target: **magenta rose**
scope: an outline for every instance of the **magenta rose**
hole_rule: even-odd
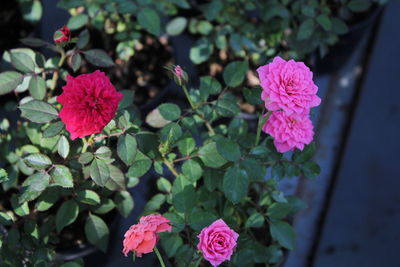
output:
[[[63,88],[63,93],[57,97],[57,101],[63,106],[59,114],[61,120],[65,123],[67,131],[70,132],[72,141],[77,137],[81,138],[91,134],[100,133],[102,130],[111,120],[115,116],[119,103],[124,94],[117,92],[108,77],[102,72],[98,70],[92,73],[79,75],[78,77],[67,76],[67,84]]]
[[[320,105],[321,99],[316,95],[318,88],[313,81],[313,74],[307,66],[302,62],[297,62],[293,60],[286,61],[279,57],[275,57],[272,63],[262,66],[257,69],[262,89],[263,89],[261,97],[265,102],[265,106],[269,111],[283,110],[288,116],[294,113],[299,114],[309,114],[310,108]]]
[[[199,236],[200,241],[197,247],[203,254],[204,259],[208,261],[214,266],[216,266],[227,260],[230,260],[237,243],[237,239],[239,235],[234,231],[221,219],[219,219],[206,228],[203,228]]]
[[[309,144],[313,139],[314,132],[312,123],[308,115],[299,115],[295,114],[289,115],[282,111],[274,111],[268,119],[263,127],[263,131],[271,135],[274,139],[274,144],[278,152],[283,153],[296,148],[303,150],[305,144]]]

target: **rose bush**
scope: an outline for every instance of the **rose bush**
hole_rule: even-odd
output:
[[[49,266],[67,264],[84,265],[84,260],[78,258],[66,263],[59,255],[79,244],[91,244],[106,253],[110,234],[115,232],[110,227],[117,211],[125,218],[131,213],[134,203],[128,188],[135,187],[145,174],[154,190],[143,210],[143,217],[126,232],[121,256],[132,251],[138,256],[155,251],[159,257],[175,266],[198,266],[217,265],[227,261],[233,266],[250,266],[260,263],[278,266],[284,260],[284,251],[294,249],[295,233],[291,226],[291,217],[305,205],[294,196],[286,196],[278,187],[280,181],[286,177],[299,176],[314,178],[321,170],[312,160],[315,149],[312,126],[309,116],[310,108],[318,105],[317,88],[312,80],[312,74],[302,63],[275,58],[269,65],[260,67],[260,86],[246,87],[249,71],[253,71],[247,61],[233,61],[225,67],[220,77],[201,76],[197,87],[181,66],[167,66],[167,71],[181,88],[187,104],[162,103],[155,109],[142,117],[139,109],[134,103],[134,92],[115,87],[106,74],[116,63],[105,51],[95,48],[86,49],[90,39],[89,31],[83,30],[55,45],[33,38],[24,38],[23,43],[52,50],[58,55],[47,58],[35,49],[20,48],[7,51],[3,58],[10,68],[0,74],[0,93],[4,95],[12,92],[19,97],[5,105],[6,109],[21,116],[14,120],[5,118],[0,123],[0,150],[2,161],[0,167],[1,196],[0,205],[1,240],[0,262],[2,266],[37,265]],[[238,97],[258,111],[258,124],[242,118]],[[90,68],[105,68],[91,73]],[[71,74],[83,70],[88,71],[80,74]]]

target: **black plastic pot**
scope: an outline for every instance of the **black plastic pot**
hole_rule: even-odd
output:
[[[326,74],[335,72],[341,69],[347,62],[351,55],[358,46],[359,43],[377,22],[384,7],[379,7],[371,10],[369,15],[364,18],[360,21],[349,26],[349,31],[346,35],[339,36],[339,40],[337,44],[329,48],[329,52],[325,57],[321,58],[318,52],[313,55],[315,63],[314,67],[317,74]]]

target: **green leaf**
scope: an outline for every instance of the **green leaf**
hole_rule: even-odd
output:
[[[49,122],[54,119],[58,118],[58,113],[56,109],[51,105],[45,102],[37,100],[33,100],[28,102],[27,102],[19,106],[19,108],[21,111],[21,116],[33,122],[40,123],[45,123]]]
[[[169,103],[163,103],[165,104],[161,104],[158,108],[162,117],[166,120],[172,121],[176,120],[180,117],[181,113],[180,107],[175,104]]]
[[[54,165],[54,167],[51,172],[51,178],[53,179],[54,183],[55,184],[65,188],[72,188],[73,186],[73,178],[69,168],[63,165]]]
[[[223,172],[214,169],[206,168],[203,175],[204,181],[204,183],[209,192],[211,192],[215,191],[216,188],[222,188],[222,182]]]
[[[318,16],[317,15],[316,21],[322,26],[325,31],[330,31],[332,27],[332,24],[330,18],[327,14],[322,14]]]
[[[249,181],[248,180],[248,176],[245,170],[235,167],[231,167],[225,172],[223,180],[223,191],[226,197],[234,204],[239,203],[247,194]]]
[[[66,159],[68,156],[70,149],[69,143],[66,137],[65,136],[61,136],[58,142],[58,153],[62,158]]]
[[[285,169],[283,164],[281,163],[277,163],[273,165],[271,170],[271,174],[273,178],[280,179],[284,178],[285,174]]]
[[[186,137],[178,142],[178,148],[180,153],[184,155],[188,155],[193,152],[196,147],[196,144],[194,139],[190,137]]]
[[[182,135],[182,130],[178,123],[172,122],[168,124],[160,131],[160,138],[162,142],[166,142],[166,141],[174,143],[175,142],[179,140],[179,139]]]
[[[341,35],[342,34],[346,34],[349,30],[349,29],[345,22],[337,18],[333,18],[331,19],[332,23],[332,31],[337,34]]]
[[[189,224],[192,229],[193,229],[197,232],[199,232],[204,228],[208,226],[212,223],[218,219],[218,217],[214,214],[209,212],[196,210],[192,210],[194,211],[189,214]]]
[[[105,199],[103,198],[99,206],[97,206],[93,208],[90,209],[94,210],[92,211],[98,214],[105,214],[109,212],[113,209],[115,208],[115,202],[114,204],[113,200],[106,198]]]
[[[145,213],[146,212],[151,211],[156,211],[160,209],[162,204],[165,202],[166,198],[167,197],[163,194],[156,194],[147,202],[144,208]]]
[[[261,87],[256,87],[251,89],[247,88],[244,88],[244,92],[243,93],[246,100],[249,104],[254,105],[259,105],[263,103],[263,101],[261,98],[261,94],[262,90]]]
[[[21,217],[26,216],[30,213],[30,208],[29,210],[28,202],[20,202],[20,201],[16,194],[13,194],[11,197],[11,204],[12,208],[15,213],[16,214]]]
[[[293,229],[288,223],[281,221],[272,221],[270,225],[270,231],[272,238],[273,238],[279,242],[279,244],[286,248],[290,250],[293,250],[295,246],[295,233]]]
[[[196,182],[202,175],[203,171],[201,166],[197,161],[193,159],[189,159],[184,162],[182,166],[182,173],[187,177],[189,181],[194,182]]]
[[[240,111],[240,109],[237,103],[232,101],[233,100],[225,99],[221,99],[217,101],[216,109],[218,113],[222,116],[227,117],[232,117],[237,115]]]
[[[86,25],[89,19],[88,15],[81,13],[71,17],[68,22],[67,25],[67,27],[71,30],[76,30]]]
[[[63,202],[59,209],[57,210],[56,217],[56,229],[59,234],[63,228],[71,224],[75,221],[78,216],[79,212],[79,207],[77,203],[73,200],[68,200],[64,202]]]
[[[229,161],[234,161],[232,162],[239,160],[241,157],[241,153],[239,145],[235,142],[229,139],[225,138],[220,138],[216,143],[217,150],[225,159]]]
[[[59,198],[58,189],[57,187],[49,187],[43,192],[37,200],[35,204],[35,208],[39,211],[45,211],[52,207],[56,202]]]
[[[92,161],[90,168],[90,176],[96,184],[103,187],[107,182],[110,176],[109,169],[105,161],[104,161],[100,159],[96,159]]]
[[[231,87],[236,87],[240,85],[244,80],[249,66],[247,61],[235,61],[230,63],[229,63],[225,68],[223,72],[223,78],[226,84],[227,85]]]
[[[269,207],[267,212],[267,216],[272,220],[279,220],[285,218],[292,210],[292,208],[290,204],[286,203],[274,203],[270,206]]]
[[[100,198],[99,196],[95,191],[91,190],[82,190],[77,193],[77,197],[76,200],[82,203],[90,205],[95,205],[100,204]]]
[[[1,168],[0,169],[0,184],[4,182],[9,181],[8,175],[5,169]]]
[[[74,72],[76,72],[80,68],[82,60],[82,55],[81,57],[80,53],[76,52],[72,54],[70,61],[70,65]]]
[[[137,18],[140,25],[142,27],[148,31],[149,32],[157,36],[160,34],[161,26],[160,18],[157,12],[153,9],[148,8],[144,8],[139,11]]]
[[[30,80],[29,85],[29,91],[32,97],[39,100],[43,100],[45,96],[46,92],[46,85],[45,81],[42,77],[37,75],[33,75]]]
[[[8,214],[4,212],[0,212],[0,224],[4,226],[8,226],[12,224],[13,223],[12,219]]]
[[[27,54],[22,52],[10,52],[11,63],[13,66],[13,67],[22,72],[26,73],[30,73],[34,72],[35,68],[35,64],[31,57]]]
[[[41,19],[43,11],[42,5],[40,1],[26,1],[24,2],[19,2],[22,13],[24,20],[28,21],[33,24],[35,24]]]
[[[166,25],[166,32],[170,35],[175,36],[173,35],[178,35],[182,33],[187,25],[187,19],[183,17],[177,17],[173,19]]]
[[[178,212],[180,212],[189,213],[193,208],[196,204],[196,193],[194,187],[191,185],[186,185],[180,192],[176,193],[175,194],[175,190],[173,190],[172,200],[173,204]],[[180,177],[176,179],[181,179],[181,177]]]
[[[192,62],[196,64],[200,64],[206,61],[210,56],[213,52],[214,48],[213,44],[207,39],[203,38],[203,39],[198,40],[195,44],[190,50],[190,58]]]
[[[260,160],[249,157],[246,157],[242,162],[241,160],[241,165],[246,171],[248,175],[250,180],[263,180],[267,172],[267,169]]]
[[[99,217],[95,215],[89,214],[85,224],[85,234],[88,241],[93,245],[102,251],[105,252],[107,251],[109,236],[109,230],[105,222]]]
[[[79,49],[81,49],[85,48],[88,44],[90,39],[90,35],[88,29],[83,29],[85,30],[81,31],[78,37],[78,40],[76,44]]]
[[[64,128],[64,123],[62,121],[58,121],[53,123],[52,123],[45,129],[43,133],[43,137],[47,138],[55,136],[59,134]]]
[[[117,151],[117,153],[120,158],[127,166],[131,165],[134,161],[135,157],[137,153],[137,143],[136,138],[129,134],[126,135],[123,135],[118,138]]]
[[[92,64],[99,67],[111,67],[115,65],[113,61],[109,55],[104,51],[100,49],[92,49],[90,50],[89,50],[82,52],[84,55],[87,61]]]
[[[126,182],[125,177],[121,170],[117,167],[113,165],[108,165],[110,173],[110,178],[112,179],[109,179],[106,185],[107,188],[114,191],[117,190],[126,190]],[[113,186],[108,185],[111,181],[113,184]]]
[[[29,166],[31,167],[39,170],[44,169],[50,166],[52,163],[50,159],[50,158],[43,154],[37,153],[33,153],[24,158],[25,163]]]
[[[121,93],[123,93],[123,99],[120,101],[118,109],[121,110],[126,108],[132,104],[134,100],[135,91],[131,90],[122,90]]]
[[[170,182],[170,181],[163,177],[160,177],[157,181],[157,187],[159,191],[166,193],[170,193],[171,191],[172,186]]]
[[[204,76],[200,78],[200,89],[199,87],[200,92],[205,91],[210,94],[211,94],[215,95],[220,93],[222,89],[222,87],[218,80],[211,76]]]
[[[184,218],[177,214],[177,213],[167,212],[169,213],[164,213],[163,216],[171,221],[172,227],[172,233],[176,233],[180,232],[184,229],[185,225],[185,223]]]
[[[99,147],[95,152],[96,153],[94,153],[97,158],[103,159],[107,159],[111,158],[112,154],[112,152],[109,147],[103,146]]]
[[[314,20],[310,18],[306,20],[300,25],[299,30],[297,34],[297,38],[300,40],[304,40],[310,38],[313,32],[314,32],[315,26]]]
[[[161,244],[165,252],[169,258],[173,257],[177,252],[179,248],[183,245],[183,241],[181,237],[179,235],[170,233],[162,233],[160,238]]]
[[[152,163],[152,160],[145,155],[139,150],[138,150],[135,158],[128,171],[127,176],[130,177],[140,177],[147,173],[151,167]]]
[[[134,207],[134,202],[132,197],[128,191],[119,191],[121,192],[117,192],[114,198],[114,202],[116,206],[117,209],[123,217],[127,218],[133,209]]]
[[[263,226],[265,221],[263,215],[257,212],[255,212],[248,218],[245,224],[245,228],[251,228],[251,227],[255,228],[259,228]]]
[[[82,164],[86,164],[90,163],[93,159],[94,157],[92,153],[88,152],[85,152],[81,154],[78,159],[78,162]]]
[[[351,0],[347,5],[347,6],[351,11],[356,12],[363,12],[368,10],[371,6],[372,1],[358,0]]]
[[[315,153],[316,149],[315,142],[312,142],[312,143],[306,146],[302,151],[300,150],[296,150],[294,154],[293,152],[292,160],[297,163],[304,163],[310,160],[311,160]]]
[[[21,74],[17,72],[13,71],[8,71],[0,73],[0,95],[3,95],[8,93],[16,89],[18,85],[22,83],[24,76]]]
[[[311,162],[307,162],[301,165],[301,169],[303,173],[304,176],[310,179],[315,179],[320,173],[320,168],[318,164],[310,161]]]
[[[206,166],[216,168],[220,167],[227,163],[227,162],[219,153],[217,149],[217,146],[215,142],[212,142],[207,144],[200,148],[199,152],[199,156],[200,158]]]

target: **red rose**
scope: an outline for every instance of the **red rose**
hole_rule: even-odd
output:
[[[89,74],[84,74],[74,77],[67,75],[67,84],[63,88],[63,93],[57,97],[57,101],[64,106],[60,112],[60,118],[65,123],[67,131],[70,132],[72,141],[77,137],[81,138],[85,136],[101,132],[102,130],[111,120],[115,116],[118,105],[123,96],[123,94],[116,91],[115,87],[111,83],[109,79],[103,72],[98,70]]]
[[[55,43],[59,44],[63,44],[69,42],[71,38],[71,33],[70,29],[66,26],[63,26],[62,28],[58,30],[54,33],[54,37],[53,38]]]

